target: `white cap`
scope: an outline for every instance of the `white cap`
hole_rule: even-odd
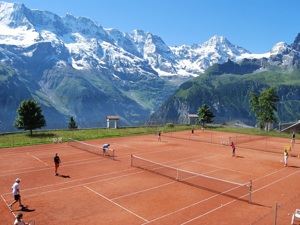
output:
[[[20,182],[21,180],[22,179],[18,178],[17,177],[16,182]]]

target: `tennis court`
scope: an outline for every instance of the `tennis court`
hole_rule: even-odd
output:
[[[218,132],[196,130],[192,136],[189,131],[162,133],[161,141],[157,140],[157,134],[117,138],[100,139],[85,142],[91,145],[101,146],[108,142],[114,150],[115,158],[102,156],[101,148],[88,151],[73,147],[67,143],[62,143],[4,149],[0,150],[0,176],[1,198],[0,205],[1,213],[0,218],[2,224],[12,224],[15,216],[21,211],[16,202],[11,213],[8,206],[13,200],[11,187],[16,178],[21,178],[20,188],[23,204],[29,205],[29,210],[22,211],[25,222],[34,219],[37,224],[128,224],[132,225],[157,224],[274,224],[274,213],[275,203],[282,206],[276,216],[277,224],[290,224],[292,215],[296,208],[300,208],[299,188],[300,182],[300,144],[296,142],[289,158],[289,166],[285,168],[281,161],[283,157],[283,147],[290,144],[290,139],[274,138],[267,140],[275,148],[271,151],[256,148],[262,144],[266,145],[266,141],[261,137],[250,139],[243,137],[244,142],[236,145],[236,157],[231,157],[231,147],[223,144],[223,140],[232,140],[233,134]],[[61,176],[55,176],[53,158],[57,152],[63,162],[58,171]],[[250,181],[252,186],[250,195]]]

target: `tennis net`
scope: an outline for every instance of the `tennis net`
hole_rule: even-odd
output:
[[[265,140],[266,140],[266,136],[252,135],[241,135],[239,136],[235,136],[229,137],[229,141],[230,143],[233,142],[237,144],[249,143],[250,141],[250,143],[254,141]]]
[[[249,183],[243,184],[238,183],[217,178],[195,173],[188,171],[176,168],[148,160],[135,155],[131,155],[131,166],[137,167],[172,179],[195,187],[229,197],[246,201],[251,202],[252,200],[252,182],[250,181]]]
[[[105,150],[105,155],[103,153],[103,148],[96,145],[89,144],[81,141],[75,140],[71,138],[68,138],[69,142],[68,143],[69,145],[75,148],[89,152],[93,154],[109,157],[113,159],[115,158],[115,153],[114,149],[109,148]]]

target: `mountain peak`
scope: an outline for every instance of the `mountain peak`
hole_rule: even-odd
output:
[[[208,41],[209,42],[219,42],[223,43],[224,42],[228,42],[228,40],[223,36],[215,35],[211,37]]]
[[[284,42],[280,42],[276,44],[272,47],[272,48],[270,52],[271,55],[282,54],[283,51],[285,51],[288,45]]]
[[[18,3],[14,3],[0,2],[0,25],[5,25],[9,27],[14,28],[21,26],[28,25],[28,22],[24,14],[24,12],[27,8],[22,4]]]
[[[300,34],[299,32],[293,43],[292,44],[292,48],[298,51],[300,51]]]

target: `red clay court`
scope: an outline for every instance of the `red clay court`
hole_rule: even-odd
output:
[[[277,202],[278,208],[276,220],[278,224],[291,224],[292,215],[296,208],[300,208],[299,188],[300,184],[300,146],[296,141],[289,158],[288,167],[284,167],[282,162],[284,146],[290,145],[290,139],[274,138],[259,138],[236,145],[236,157],[231,157],[231,147],[224,145],[223,140],[234,140],[234,134],[220,132],[196,130],[194,134],[189,131],[184,131],[169,133],[162,133],[162,140],[158,142],[157,135],[145,135],[130,137],[100,139],[85,142],[100,146],[105,143],[110,143],[116,154],[115,160],[102,156],[102,151],[92,153],[72,147],[67,143],[62,143],[3,149],[0,152],[1,166],[0,175],[1,199],[0,204],[1,212],[0,219],[2,224],[13,224],[14,218],[20,211],[18,204],[13,205],[13,213],[9,210],[8,206],[13,200],[11,187],[16,178],[21,178],[20,188],[23,203],[29,205],[29,211],[22,211],[24,220],[28,221],[32,219],[38,224],[106,224],[119,225],[168,224],[172,225],[181,224],[197,225],[202,224],[274,224],[274,214]],[[131,165],[131,154],[167,166],[161,170],[171,171],[175,168],[195,174],[203,175],[185,179],[179,175],[180,181]],[[249,187],[243,187],[233,188],[218,180],[223,180],[238,184],[248,184],[252,180],[252,202],[249,203],[250,196]],[[61,176],[55,176],[53,158],[57,152],[63,162],[58,171]],[[134,159],[132,163],[143,164],[139,159]],[[162,169],[157,165],[148,165],[155,169]],[[190,184],[185,181],[195,179],[194,183]],[[211,177],[216,179],[204,178]]]

